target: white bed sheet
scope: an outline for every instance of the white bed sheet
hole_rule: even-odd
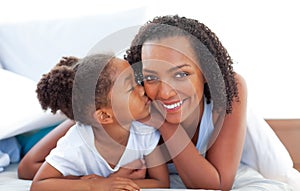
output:
[[[30,187],[31,181],[18,179],[17,174],[17,170],[18,164],[16,163],[14,163],[5,168],[5,171],[0,173],[0,191],[29,191],[30,189]]]
[[[293,190],[288,186],[276,181],[272,181],[264,178],[258,173],[254,170],[250,168],[245,166],[241,166],[238,171],[238,173],[236,177],[237,179],[235,187],[232,191],[253,191],[257,190],[262,191],[260,190],[266,191],[270,190],[275,191],[288,191]],[[5,171],[0,173],[0,191],[29,191],[30,187],[31,181],[18,179],[17,174],[17,170],[18,164],[12,164],[5,168]],[[168,191],[172,190],[181,191],[190,191],[194,189],[142,189],[142,191]],[[193,190],[204,191],[203,189],[195,189]],[[298,191],[297,189],[292,191]]]
[[[16,163],[14,164],[12,164],[5,168],[5,171],[0,173],[0,191],[29,191],[30,189],[30,187],[31,181],[18,179],[17,174],[17,170],[18,164]],[[142,189],[142,191],[169,191],[172,189]],[[193,189],[176,189],[176,191],[190,191]],[[202,189],[196,189],[199,191],[204,191],[204,190]],[[207,191],[209,190],[205,190],[205,191]]]

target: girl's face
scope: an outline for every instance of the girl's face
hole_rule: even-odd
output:
[[[115,82],[110,93],[111,97],[111,103],[114,115],[117,121],[121,124],[127,124],[134,120],[138,120],[147,117],[149,114],[150,101],[146,95],[145,97],[145,92],[143,87],[136,84],[134,79],[134,75],[132,69],[127,61],[119,59],[115,59],[117,60],[113,61],[118,63],[114,63],[116,67]]]
[[[145,42],[142,48],[142,59],[143,65],[144,85],[147,96],[152,100],[156,108],[166,116],[166,120],[171,123],[181,123],[194,113],[197,113],[195,109],[198,108],[201,112],[203,107],[204,78],[198,65],[196,57],[192,48],[188,40],[183,37],[170,37],[163,39]]]

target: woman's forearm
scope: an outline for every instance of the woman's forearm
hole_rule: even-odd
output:
[[[138,179],[133,181],[140,187],[143,188],[169,188],[169,184],[167,184],[164,182],[159,180],[153,179]]]

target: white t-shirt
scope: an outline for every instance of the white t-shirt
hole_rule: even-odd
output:
[[[69,175],[80,176],[84,175],[95,174],[106,177],[112,173],[118,171],[119,168],[137,159],[143,159],[147,155],[151,153],[157,145],[160,137],[159,131],[154,128],[141,123],[135,120],[131,125],[128,143],[124,152],[114,169],[107,163],[97,150],[94,144],[94,134],[91,126],[83,125],[78,123],[71,128],[66,134],[66,135],[59,140],[56,149],[55,147],[45,159],[48,163],[59,171],[65,176]]]

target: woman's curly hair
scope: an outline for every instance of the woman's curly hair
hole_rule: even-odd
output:
[[[226,113],[232,113],[232,103],[235,98],[238,102],[238,93],[237,84],[232,66],[232,60],[227,51],[223,46],[216,35],[206,26],[196,20],[178,16],[177,14],[173,16],[169,16],[155,17],[152,21],[148,21],[145,25],[140,28],[138,33],[133,40],[130,48],[126,51],[126,55],[124,57],[132,66],[135,72],[135,76],[138,82],[141,83],[143,79],[141,53],[143,44],[147,41],[156,40],[171,37],[184,37],[189,40],[197,59],[202,72],[207,82],[204,85],[204,93],[208,103],[213,100],[215,110],[226,110]]]
[[[113,66],[114,58],[112,55],[104,54],[96,54],[94,55],[88,56],[81,59],[74,57],[63,57],[58,64],[47,73],[43,75],[39,82],[38,82],[36,91],[39,102],[44,110],[51,109],[51,113],[55,113],[59,110],[65,114],[69,118],[80,122],[86,124],[92,125],[93,123],[92,115],[97,109],[110,105],[110,100],[108,95],[114,82],[114,72],[115,70]]]

